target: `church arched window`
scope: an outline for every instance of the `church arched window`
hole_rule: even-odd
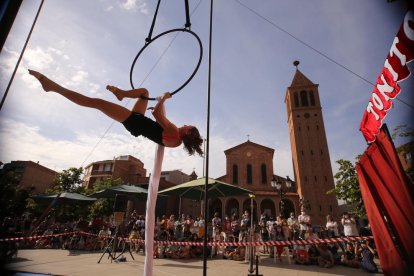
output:
[[[252,184],[253,181],[252,166],[253,165],[249,164],[247,166],[247,182],[248,184]]]
[[[238,167],[235,163],[233,166],[233,184],[238,184]]]
[[[261,179],[262,184],[266,184],[267,182],[267,169],[266,164],[262,164],[261,167]]]
[[[301,102],[302,106],[309,106],[307,94],[308,93],[304,90],[300,92]]]
[[[315,106],[315,101],[314,92],[312,91],[310,91],[310,100],[311,106]]]
[[[296,92],[294,92],[294,103],[295,107],[299,107],[299,100],[298,93]]]

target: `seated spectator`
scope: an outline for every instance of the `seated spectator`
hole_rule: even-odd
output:
[[[236,253],[237,246],[229,245],[231,246],[226,246],[223,251],[223,259],[233,259],[233,255],[237,254]],[[232,236],[229,237],[229,242],[234,242],[234,237]]]
[[[246,247],[244,246],[238,246],[236,249],[235,253],[233,254],[232,259],[236,261],[244,261],[245,259],[245,255]]]
[[[316,265],[318,264],[319,252],[315,244],[311,244],[313,245],[310,245],[307,252],[308,252],[309,264]]]
[[[358,253],[358,257],[362,258],[361,259],[360,265],[362,269],[363,269],[368,272],[372,273],[376,273],[378,272],[378,268],[374,261],[375,252],[373,248],[372,249],[369,245],[368,241],[360,241],[361,247],[360,251],[358,248],[358,243],[356,243],[356,250]]]
[[[355,268],[359,268],[360,267],[360,263],[358,259],[358,254],[357,256],[355,248],[356,249],[352,243],[347,243],[345,253],[346,254],[342,255],[341,263],[346,266]]]
[[[339,265],[340,263],[341,265],[341,259],[342,255],[338,252],[339,248],[338,244],[331,244],[327,246],[328,250],[331,251],[332,254],[334,259],[334,263]]]
[[[297,264],[306,265],[310,264],[310,261],[308,252],[305,246],[303,245],[299,245],[296,247],[295,254],[295,263]]]
[[[318,261],[318,265],[321,267],[329,268],[333,267],[334,263],[334,259],[332,254],[330,250],[328,250],[326,242],[316,246],[316,247],[319,253]]]

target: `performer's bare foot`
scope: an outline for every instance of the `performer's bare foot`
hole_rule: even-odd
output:
[[[39,80],[40,84],[41,82],[42,87],[46,92],[53,91],[57,91],[57,90],[62,87],[60,86],[56,83],[52,81],[42,74],[36,71],[28,69],[29,73]]]
[[[122,95],[122,91],[117,87],[111,85],[107,85],[106,88],[106,89],[114,94],[119,101],[122,101],[123,97]]]

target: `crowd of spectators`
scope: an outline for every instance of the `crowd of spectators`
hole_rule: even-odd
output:
[[[29,236],[40,235],[46,237],[37,239],[28,239],[19,242],[19,248],[59,248],[73,250],[103,251],[115,234],[119,237],[130,238],[128,245],[132,251],[145,253],[143,241],[145,237],[145,217],[134,211],[124,221],[117,226],[113,218],[96,218],[89,220],[81,218],[75,221],[65,222],[59,222],[49,216],[40,222],[29,215],[25,215],[19,218],[5,218],[2,224],[2,237],[13,236]],[[307,240],[322,238],[359,236],[357,224],[354,218],[348,213],[344,213],[341,219],[337,221],[328,214],[326,225],[315,227],[305,209],[302,209],[301,214],[297,217],[292,213],[287,219],[280,215],[274,218],[264,212],[256,221],[252,219],[248,211],[244,212],[241,219],[235,214],[221,218],[219,213],[215,213],[207,225],[208,232],[207,241],[222,241],[229,242],[248,241],[250,233],[255,241],[284,241]],[[307,265],[317,265],[328,268],[337,265],[343,265],[355,268],[362,268],[370,272],[376,272],[377,268],[374,259],[376,255],[374,243],[365,241],[354,243],[345,243],[279,246],[262,246],[255,248],[256,252],[262,255],[271,257],[280,262],[288,255],[292,256],[296,264]],[[202,215],[195,217],[188,215],[181,214],[179,218],[164,215],[156,220],[155,227],[155,239],[161,241],[203,242],[205,221]],[[183,259],[198,258],[203,257],[203,247],[199,245],[181,245],[169,244],[154,247],[154,257],[161,258]],[[224,259],[240,261],[245,259],[246,250],[245,246],[218,246],[208,247],[208,254],[210,258],[220,257]],[[365,228],[360,232],[370,236],[369,229]],[[52,236],[55,234],[64,234],[66,235]]]

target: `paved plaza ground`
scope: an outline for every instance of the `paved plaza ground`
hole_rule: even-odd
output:
[[[66,250],[54,249],[34,249],[30,250],[20,250],[17,257],[12,262],[8,264],[8,269],[14,271],[38,273],[54,275],[86,275],[90,276],[117,275],[143,275],[144,265],[144,255],[133,253],[134,261],[128,253],[124,255],[128,261],[120,263],[112,262],[105,254],[99,265],[97,262],[103,253],[92,253],[85,251],[80,251],[70,252]],[[267,256],[262,256],[259,269],[259,273],[265,276],[320,276],[347,275],[357,276],[364,275],[383,275],[381,274],[370,274],[358,269],[347,268],[342,266],[336,266],[330,269],[313,266],[303,266],[292,264],[288,264],[287,261],[280,263],[276,263]],[[161,259],[154,259],[154,275],[158,276],[173,275],[189,276],[196,275],[203,275],[203,261],[199,259],[183,260]],[[233,276],[248,275],[249,264],[241,262],[216,258],[214,259],[209,259],[207,263],[207,275],[218,276]]]

